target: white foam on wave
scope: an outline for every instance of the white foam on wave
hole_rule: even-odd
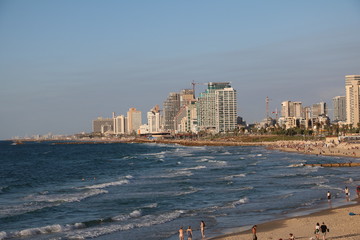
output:
[[[0,233],[0,240],[6,239],[7,237],[7,233],[3,231],[1,232]]]
[[[191,188],[190,186],[189,191],[185,191],[172,194],[174,196],[179,196],[191,194],[199,191],[199,189],[192,187]]]
[[[64,226],[63,226],[59,224],[50,225],[36,228],[23,229],[23,230],[6,233],[7,232],[0,232],[0,240],[5,239],[17,238],[32,237],[38,235],[50,234],[54,233],[65,232],[73,230],[80,229],[84,228],[86,226],[82,223],[76,223],[74,224],[68,224]]]
[[[236,178],[242,178],[246,177],[246,174],[238,174],[236,175],[232,175],[224,177],[225,180],[230,180]]]
[[[83,188],[92,189],[99,189],[106,188],[112,186],[117,186],[127,184],[129,184],[129,181],[127,180],[120,180],[118,181],[117,181],[105,183],[93,185],[83,187]]]
[[[239,205],[241,205],[249,202],[249,199],[246,197],[240,199],[239,200],[232,203],[232,206],[235,207]]]
[[[144,208],[157,208],[158,207],[158,203],[154,203],[144,206]]]
[[[32,197],[32,200],[38,202],[48,202],[52,203],[71,202],[78,202],[84,199],[101,194],[109,193],[107,192],[109,191],[95,188],[97,189],[92,189],[85,192],[70,193],[64,194],[39,195],[35,196]]]
[[[37,235],[54,233],[61,232],[63,231],[63,227],[60,225],[58,224],[54,224],[56,225],[52,225],[36,228],[31,228],[18,231],[11,234],[9,235],[12,237],[27,237]]]
[[[205,166],[195,166],[197,167],[183,168],[178,170],[183,171],[196,170],[208,168]]]
[[[84,199],[101,194],[109,193],[108,191],[100,189],[92,189],[85,192],[81,192],[64,194],[52,194],[50,195],[46,194],[30,195],[24,198],[25,199],[33,202],[21,204],[6,206],[6,208],[0,208],[0,216],[14,216],[23,214],[28,212],[32,212],[38,210],[49,207],[59,206],[63,203],[75,202],[79,202]]]
[[[159,215],[147,215],[135,218],[130,221],[126,224],[120,224],[118,223],[104,226],[100,226],[86,229],[82,229],[66,234],[67,239],[78,239],[95,238],[104,235],[119,231],[123,231],[135,228],[148,227],[155,225],[162,224],[172,221],[177,218],[181,216],[186,211],[178,210],[174,210],[176,211],[164,213]]]
[[[218,160],[210,160],[207,162],[212,163],[216,164],[214,165],[222,166],[226,166],[227,164],[227,162],[226,161]]]

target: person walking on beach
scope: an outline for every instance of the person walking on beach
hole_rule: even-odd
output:
[[[329,232],[329,230],[325,224],[324,221],[320,227],[321,231],[323,238],[322,236],[323,240],[327,239],[325,238],[326,236],[326,232]]]
[[[252,228],[253,240],[257,240],[257,234],[256,236],[257,230],[257,225],[254,225]]]
[[[186,231],[188,236],[187,240],[192,240],[192,230],[190,225]]]
[[[202,238],[205,238],[205,223],[206,222],[202,221],[201,220],[200,227]]]
[[[315,227],[315,233],[314,231],[316,239],[317,240],[319,240],[320,232],[320,225],[318,222]]]
[[[184,240],[184,232],[183,227],[180,227],[179,232],[179,240]]]

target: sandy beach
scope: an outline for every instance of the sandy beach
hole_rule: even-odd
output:
[[[310,240],[312,238],[316,240],[314,232],[316,223],[320,223],[320,225],[324,222],[330,230],[326,235],[326,239],[349,240],[360,240],[360,215],[349,215],[350,212],[360,214],[360,204],[356,200],[355,204],[337,208],[326,209],[306,216],[295,217],[283,220],[278,220],[257,225],[257,236],[259,240],[270,240],[289,239],[289,234],[293,233],[296,239],[306,239]],[[229,240],[252,239],[251,229],[243,232],[226,235],[214,238],[211,240]],[[322,236],[320,233],[320,237],[322,240]]]

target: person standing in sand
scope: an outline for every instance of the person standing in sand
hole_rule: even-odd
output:
[[[205,229],[205,223],[206,222],[202,221],[201,220],[200,227],[202,238],[205,238],[205,231],[204,233]]]
[[[318,222],[315,227],[315,233],[314,231],[316,239],[317,240],[319,240],[320,232],[320,225]]]
[[[179,232],[179,240],[184,240],[184,232],[183,227],[180,227]]]
[[[329,230],[325,224],[324,221],[320,227],[321,231],[323,238],[322,236],[323,240],[325,240],[326,234],[326,232],[330,231]]]
[[[257,230],[257,225],[254,225],[252,228],[253,240],[257,240],[257,234],[256,236]]]
[[[192,230],[190,225],[186,231],[188,235],[188,236],[187,240],[192,240]]]

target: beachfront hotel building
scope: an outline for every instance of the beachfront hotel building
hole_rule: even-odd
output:
[[[349,75],[345,76],[345,80],[346,102],[346,118],[347,124],[351,124],[355,127],[357,127],[360,122],[360,101],[359,97],[360,93],[360,75]]]
[[[346,97],[344,96],[337,96],[332,99],[333,101],[333,107],[334,121],[341,121],[345,122],[346,120]]]
[[[232,88],[229,82],[210,82],[205,92],[201,93],[198,99],[197,104],[197,120],[199,129],[204,131],[221,132],[232,131],[236,128],[237,106],[236,90]]]
[[[142,118],[141,111],[140,111],[135,108],[130,108],[128,112],[127,113],[127,133],[130,134],[135,133],[137,134],[139,129],[142,124]]]

